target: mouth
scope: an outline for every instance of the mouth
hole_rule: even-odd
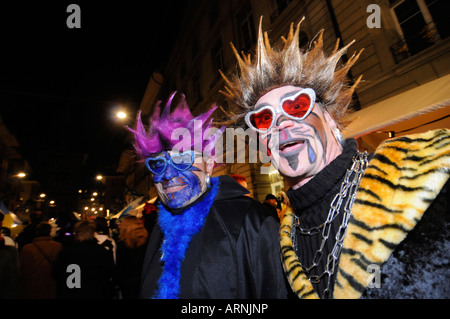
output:
[[[289,155],[289,153],[297,151],[301,149],[305,144],[305,140],[301,139],[295,139],[297,140],[291,139],[287,140],[286,140],[281,143],[280,142],[279,149],[280,153],[284,154],[285,155]]]
[[[163,183],[163,188],[164,192],[169,193],[173,193],[178,192],[187,187],[187,184],[184,183],[176,184]]]

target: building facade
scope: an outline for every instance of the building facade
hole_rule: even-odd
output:
[[[156,100],[166,98],[170,92],[176,90],[184,93],[194,114],[199,114],[215,103],[223,107],[212,115],[220,122],[231,109],[219,90],[225,87],[218,70],[228,74],[236,70],[237,64],[229,43],[232,42],[238,51],[254,53],[260,16],[262,16],[262,29],[267,30],[273,46],[280,45],[282,36],[286,36],[291,22],[296,23],[305,17],[301,25],[300,46],[305,49],[323,28],[324,47],[331,53],[338,37],[341,47],[355,40],[347,55],[364,48],[364,52],[351,70],[349,77],[350,82],[363,74],[363,81],[356,89],[353,107],[356,111],[365,109],[397,96],[406,95],[424,85],[437,81],[444,84],[450,73],[450,27],[445,21],[444,0],[263,0],[238,0],[220,1],[201,0],[188,2],[181,25],[181,31],[175,43],[173,51],[163,72],[152,75],[140,108],[144,115],[149,115]],[[263,200],[267,193],[275,193],[285,187],[280,175],[265,162],[250,163],[248,146],[243,146],[234,145],[235,155],[246,153],[245,162],[226,163],[217,167],[214,174],[240,174],[245,176],[251,192],[256,199]],[[450,99],[444,95],[439,99],[441,112],[433,122],[448,128],[448,119]],[[360,148],[373,149],[377,143],[388,136],[378,129],[376,138],[364,138],[356,133],[347,135],[359,138]],[[139,180],[143,188],[151,186],[144,173],[131,169],[126,184]],[[401,102],[390,107],[402,109],[408,106]],[[131,160],[123,163],[122,168],[131,165]],[[261,167],[266,167],[265,174],[261,174]],[[439,118],[443,109],[444,119]]]

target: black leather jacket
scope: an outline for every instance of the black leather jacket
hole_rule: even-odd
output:
[[[289,289],[287,285],[280,260],[278,237],[278,224],[273,217],[262,204],[245,195],[248,191],[228,176],[220,176],[219,190],[202,229],[192,238],[181,268],[181,277],[180,282],[181,290],[179,298],[206,299],[287,298]],[[157,289],[157,282],[162,272],[161,255],[160,249],[163,238],[160,228],[156,225],[149,242],[143,268],[141,298],[153,298]]]

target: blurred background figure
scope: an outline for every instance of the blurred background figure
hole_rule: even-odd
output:
[[[117,277],[119,288],[123,299],[134,299],[138,298],[140,290],[141,272],[147,245],[148,237],[148,233],[141,220],[134,216],[126,216],[121,221],[119,225],[119,234],[117,246]]]
[[[114,239],[110,236],[110,231],[109,229],[107,220],[103,217],[96,217],[94,221],[96,228],[94,235],[97,240],[99,245],[101,246],[109,252],[114,263],[116,262],[116,243]]]
[[[11,231],[9,228],[1,226],[3,227],[0,228],[0,232],[3,236],[4,242],[6,246],[11,246],[17,248],[18,246],[17,244],[11,236]],[[0,215],[3,216],[1,213]]]
[[[245,176],[238,174],[231,174],[230,177],[231,177],[236,181],[242,186],[248,190],[248,186],[247,181]],[[251,197],[251,193],[249,193],[245,195]]]
[[[95,224],[90,221],[83,220],[76,223],[74,227],[74,238],[73,242],[64,247],[60,253],[54,268],[54,275],[57,282],[57,298],[72,299],[111,299],[114,295],[114,288],[112,279],[114,271],[114,264],[109,252],[99,245],[95,237]],[[81,284],[79,288],[72,288],[68,287],[67,282],[68,277],[72,275],[76,275],[76,272],[68,272],[68,266],[73,264],[78,266],[81,271],[80,280]]]
[[[279,222],[279,217],[277,209],[278,202],[276,196],[275,196],[272,194],[267,194],[264,201],[263,200],[263,205],[270,211],[273,216],[274,216],[275,220]]]
[[[20,287],[19,264],[19,260],[18,251],[16,247],[5,244],[5,240],[1,231],[0,234],[0,299],[9,299],[18,298],[20,295]],[[0,212],[0,227],[3,221],[4,215]]]
[[[71,211],[67,211],[63,210],[59,214],[54,224],[56,226],[57,230],[55,238],[56,241],[61,242],[63,246],[71,244],[73,240],[73,232],[74,226],[79,220]]]
[[[36,228],[39,223],[43,220],[42,213],[43,212],[37,211],[36,212],[32,212],[29,216],[28,225],[24,228],[22,230],[16,237],[16,241],[18,245],[19,251],[27,244],[31,243],[33,240],[36,234]]]
[[[144,226],[148,233],[149,238],[150,236],[152,231],[155,224],[156,224],[157,220],[158,213],[156,205],[152,203],[148,202],[144,205],[143,211],[143,215],[142,217],[144,221]]]
[[[24,297],[30,299],[52,299],[56,297],[56,283],[52,275],[53,266],[56,261],[58,255],[62,248],[62,244],[54,240],[50,235],[52,226],[46,222],[40,222],[36,228],[36,235],[32,242],[23,247],[20,254],[20,271],[22,282]]]

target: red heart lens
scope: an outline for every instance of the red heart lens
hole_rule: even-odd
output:
[[[282,105],[283,110],[289,115],[297,118],[301,118],[305,116],[309,109],[311,104],[311,99],[309,95],[305,93],[299,95],[293,100],[285,100]]]
[[[264,109],[259,112],[255,113],[254,113],[250,116],[250,120],[254,127],[258,129],[259,130],[268,130],[270,127],[272,123],[273,117],[272,111],[269,109]]]

